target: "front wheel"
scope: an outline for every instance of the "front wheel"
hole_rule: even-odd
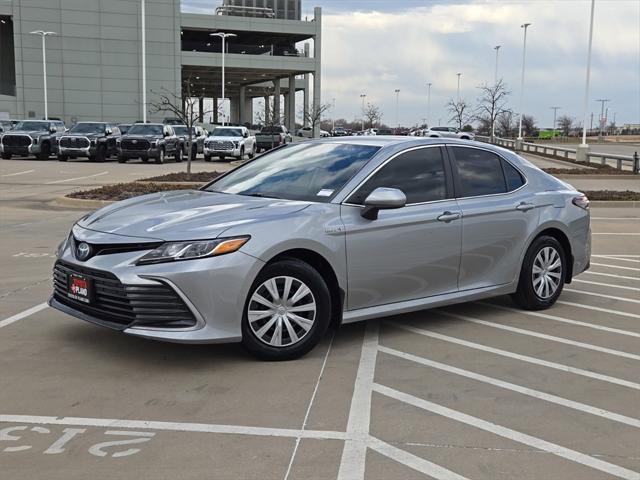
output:
[[[329,324],[331,313],[331,301],[328,288],[321,275],[308,264],[294,259],[286,259],[266,266],[256,278],[246,299],[242,322],[242,344],[250,353],[264,360],[288,360],[297,358],[305,354],[315,347],[326,331]]]
[[[10,160],[12,157],[13,156],[9,153],[2,153],[2,159],[6,160]]]
[[[211,156],[207,155],[204,155],[204,161],[207,162],[211,162]]]
[[[100,145],[97,147],[96,154],[94,160],[98,162],[105,162],[107,155],[107,150],[106,145]]]
[[[255,144],[252,148],[251,152],[249,154],[249,159],[253,159],[255,157],[256,153],[256,149]]]
[[[41,160],[48,160],[50,156],[51,152],[51,147],[49,143],[43,143],[41,146],[41,150],[39,154],[38,155],[38,159]]]
[[[179,147],[176,151],[174,158],[176,162],[182,162],[183,160],[182,149],[180,148]]]
[[[512,296],[513,300],[519,307],[529,310],[540,310],[549,308],[555,303],[562,291],[564,284],[566,268],[566,256],[563,248],[558,240],[550,236],[542,236],[535,239],[525,256],[521,271],[517,290]]]
[[[127,162],[127,157],[124,156],[120,154],[119,156],[118,154],[118,163],[120,163],[122,164]]]
[[[163,164],[165,160],[165,153],[164,149],[160,149],[158,155],[155,160],[155,163],[159,164]]]
[[[61,162],[67,162],[68,160],[68,156],[63,154],[58,154],[57,159]]]

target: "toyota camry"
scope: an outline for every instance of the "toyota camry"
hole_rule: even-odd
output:
[[[280,147],[229,172],[200,189],[151,194],[115,203],[81,218],[58,248],[51,306],[83,320],[140,337],[173,342],[194,343],[240,342],[259,358],[278,360],[296,358],[313,349],[330,326],[506,294],[523,309],[546,309],[555,303],[566,282],[589,267],[591,243],[588,199],[571,186],[547,174],[512,152],[485,144],[450,138],[380,137],[342,137],[303,142]]]

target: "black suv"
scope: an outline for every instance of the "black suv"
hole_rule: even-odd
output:
[[[64,162],[70,158],[85,157],[92,161],[102,162],[112,156],[118,154],[116,143],[121,134],[118,127],[109,123],[101,122],[78,122],[66,133],[58,139],[58,160]]]
[[[119,163],[124,163],[128,160],[134,158],[140,158],[145,163],[151,158],[155,159],[155,163],[164,163],[166,156],[173,156],[177,162],[182,162],[182,152],[179,139],[170,125],[146,123],[136,123],[128,130],[126,135],[121,136],[117,141],[118,149],[118,159]]]
[[[0,136],[0,152],[3,159],[11,159],[12,155],[21,156],[27,156],[34,155],[41,160],[48,160],[51,154],[55,154],[57,150],[57,140],[65,131],[65,126],[62,121],[46,120],[42,121],[38,120],[25,120],[20,122],[10,131]]]

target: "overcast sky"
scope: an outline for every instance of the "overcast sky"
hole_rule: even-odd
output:
[[[562,107],[558,114],[568,114],[581,120],[585,78],[590,0],[472,0],[462,1],[388,0],[303,0],[303,15],[312,15],[314,5],[323,7],[323,101],[329,103],[335,98],[335,116],[352,119],[360,112],[360,94],[365,93],[368,100],[382,107],[386,123],[395,124],[395,89],[399,89],[400,122],[409,126],[426,117],[427,81],[432,83],[431,124],[441,119],[444,125],[450,116],[444,108],[447,100],[456,96],[457,80],[456,73],[461,72],[461,96],[474,104],[478,96],[477,86],[485,82],[493,82],[495,63],[495,45],[500,45],[499,74],[512,92],[510,103],[515,111],[519,105],[523,34],[522,23],[529,22],[523,112],[534,115],[541,127],[550,127],[553,120],[552,106]],[[640,123],[640,0],[596,0],[596,7],[589,112],[595,112],[595,124],[600,111],[599,97],[609,99],[609,121],[616,112],[616,123]],[[212,10],[223,2],[219,0],[182,0],[184,11]]]

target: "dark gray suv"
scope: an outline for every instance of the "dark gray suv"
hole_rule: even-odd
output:
[[[146,163],[150,159],[154,159],[156,163],[164,163],[167,156],[172,156],[178,162],[182,162],[182,150],[180,147],[180,140],[176,135],[173,127],[169,125],[145,123],[136,123],[128,130],[127,134],[117,140],[118,156],[119,163],[124,163],[133,158],[139,158]]]
[[[26,120],[18,123],[10,132],[3,134],[0,138],[0,152],[3,159],[11,159],[12,156],[26,156],[35,155],[38,159],[43,160],[49,159],[50,155],[57,153],[57,139],[66,131],[63,121],[43,120]]]
[[[116,144],[117,140],[120,136],[120,132],[117,126],[103,122],[78,122],[65,134],[60,137],[58,143],[58,160],[65,162],[70,158],[85,157],[92,161],[103,162],[111,156],[118,153]]]

